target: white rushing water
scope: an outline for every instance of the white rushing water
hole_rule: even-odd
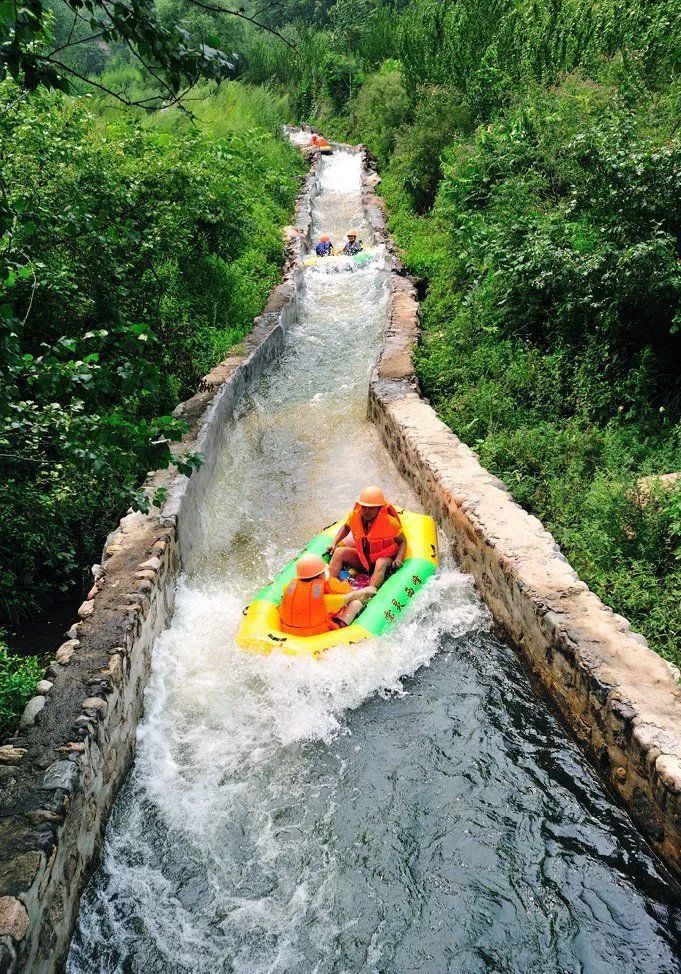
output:
[[[488,635],[489,618],[467,579],[448,563],[413,605],[413,616],[384,639],[332,650],[317,659],[249,655],[235,648],[234,637],[248,599],[305,541],[348,509],[362,485],[379,482],[393,500],[407,507],[419,507],[365,418],[368,378],[385,322],[387,281],[379,261],[360,271],[330,274],[310,267],[285,357],[247,398],[226,437],[192,559],[178,590],[174,621],[155,646],[136,763],[109,823],[101,866],[86,895],[67,969],[71,972],[289,974],[370,972],[605,971],[614,956],[621,971],[677,971],[662,922],[666,907],[652,906],[628,876],[598,819],[612,814],[625,842],[634,843],[571,747],[534,700],[510,653]],[[360,200],[360,156],[340,152],[322,162],[322,189],[312,213],[317,236],[327,231],[338,244],[351,225],[371,244]],[[650,885],[654,869],[643,856],[640,870]]]

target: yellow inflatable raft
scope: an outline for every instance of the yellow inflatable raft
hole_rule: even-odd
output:
[[[278,608],[286,585],[294,575],[296,562],[303,553],[315,553],[328,560],[328,551],[335,535],[344,522],[340,521],[328,527],[310,542],[270,583],[260,590],[246,610],[236,638],[237,644],[245,650],[266,653],[278,646],[284,653],[316,655],[333,646],[352,643],[381,635],[395,624],[416,594],[436,571],[438,566],[437,532],[434,520],[426,515],[398,509],[407,541],[407,550],[403,566],[388,579],[351,625],[343,629],[317,635],[304,637],[284,633],[281,629]]]

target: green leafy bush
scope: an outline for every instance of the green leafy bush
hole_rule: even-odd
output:
[[[395,183],[406,196],[410,206],[416,213],[424,213],[432,207],[442,175],[441,155],[452,141],[471,128],[471,114],[459,92],[450,88],[431,86],[421,92],[413,111],[413,117],[408,125],[402,125],[395,134],[388,178]]]
[[[169,415],[176,402],[194,390],[200,377],[247,331],[279,275],[283,254],[280,226],[288,221],[302,165],[298,155],[279,135],[281,99],[231,84],[216,97],[204,90],[195,114],[205,116],[203,127],[192,126],[179,112],[167,112],[148,123],[111,111],[105,102],[97,115],[86,102],[40,91],[28,100],[7,83],[0,90],[3,107],[0,134],[3,191],[0,197],[0,467],[4,488],[0,498],[0,616],[15,618],[76,580],[116,518],[132,503],[143,501],[135,488],[145,471],[171,462],[169,445],[186,427]]]
[[[407,249],[408,265],[428,283],[418,370],[423,387],[444,419],[508,485],[517,499],[552,531],[574,565],[599,595],[649,637],[656,649],[678,663],[678,605],[681,594],[677,501],[667,494],[644,506],[637,503],[637,480],[643,476],[681,469],[681,391],[678,368],[680,337],[677,331],[681,144],[650,124],[649,103],[634,110],[611,90],[573,80],[549,93],[533,90],[503,118],[467,137],[463,133],[445,153],[444,175],[431,217],[416,220],[391,169],[385,188],[395,202],[394,230]]]
[[[332,110],[339,112],[361,87],[363,79],[363,75],[356,60],[352,57],[335,52],[329,52],[322,65],[323,89],[329,100]]]
[[[371,76],[359,92],[353,104],[351,126],[355,136],[370,146],[380,162],[387,162],[396,141],[399,128],[406,119],[410,109],[410,104],[399,67],[395,62],[387,62],[379,72]]]
[[[13,731],[27,701],[33,695],[36,685],[41,675],[41,667],[37,657],[20,657],[11,655],[4,643],[0,640],[0,741],[8,734]]]

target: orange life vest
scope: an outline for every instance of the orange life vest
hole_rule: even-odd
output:
[[[356,504],[347,521],[355,542],[356,549],[365,570],[371,569],[378,559],[384,557],[391,557],[397,553],[398,547],[396,539],[402,530],[401,522],[396,510],[392,505],[384,505],[367,531],[362,518],[362,505]]]
[[[340,628],[327,611],[324,595],[333,594],[329,583],[322,576],[308,580],[293,578],[285,588],[280,610],[281,627],[284,632],[302,636],[316,635]]]

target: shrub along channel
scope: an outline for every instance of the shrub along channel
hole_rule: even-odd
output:
[[[650,123],[650,104],[631,110],[611,91],[573,78],[550,92],[536,92],[501,120],[450,147],[444,154],[444,174],[431,215],[419,218],[407,213],[394,180],[387,194],[396,206],[395,229],[406,250],[409,267],[428,285],[423,307],[424,334],[416,365],[424,391],[446,423],[477,451],[484,466],[500,476],[523,506],[536,515],[557,538],[574,567],[598,595],[629,619],[667,659],[680,663],[681,492],[659,486],[641,503],[639,479],[681,469],[678,303],[678,243],[681,226],[681,143],[669,139],[663,116],[658,129]]]
[[[280,275],[283,258],[281,227],[289,222],[303,167],[299,153],[281,138],[284,102],[261,89],[231,83],[216,94],[204,89],[193,106],[199,125],[171,110],[147,120],[113,110],[110,103],[40,91],[27,98],[7,81],[0,86],[0,157],[2,165],[0,204],[0,477],[0,627],[44,607],[65,587],[82,581],[84,567],[95,561],[113,515],[147,501],[137,487],[146,471],[168,465],[171,443],[187,428],[169,412],[249,329]],[[3,654],[0,681],[0,727],[12,721],[34,676],[32,661],[18,667]],[[188,456],[187,470],[201,458]]]

